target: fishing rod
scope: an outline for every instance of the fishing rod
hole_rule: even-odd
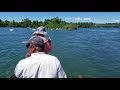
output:
[[[51,42],[51,36],[50,38],[51,34],[51,30],[49,28],[50,33],[48,37],[48,42],[52,43]]]
[[[16,74],[14,74],[9,77],[11,78],[18,78],[14,75]]]

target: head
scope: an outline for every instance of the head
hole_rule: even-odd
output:
[[[33,35],[43,36],[44,37],[47,33],[47,32],[45,28],[41,26],[42,27],[38,27],[37,31],[34,32]]]
[[[43,52],[44,48],[44,41],[40,38],[37,36],[33,36],[27,41],[26,46],[28,49],[28,53],[30,54],[38,52]]]

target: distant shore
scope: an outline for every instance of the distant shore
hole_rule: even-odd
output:
[[[45,21],[41,21],[35,20],[33,21],[28,18],[24,19],[20,22],[16,22],[15,20],[11,21],[5,20],[6,21],[2,21],[0,18],[0,27],[8,27],[13,28],[11,27],[29,28],[38,28],[39,26],[43,26],[48,29],[51,30],[58,30],[62,29],[67,30],[77,30],[79,28],[99,28],[104,27],[108,28],[112,27],[116,27],[120,28],[120,23],[109,23],[99,24],[91,22],[78,22],[76,23],[72,22],[68,22],[64,21],[61,19],[57,17],[50,19],[45,19]]]

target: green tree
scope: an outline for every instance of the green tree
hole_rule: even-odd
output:
[[[23,24],[23,27],[28,28],[26,27],[31,27],[32,26],[32,22],[29,18],[25,18],[27,19],[22,20]]]

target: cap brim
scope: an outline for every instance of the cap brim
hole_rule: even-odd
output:
[[[26,41],[22,41],[23,44],[28,44],[30,39],[33,37],[35,36],[33,36],[28,40]]]
[[[26,41],[22,41],[23,44],[28,44],[30,42]]]

